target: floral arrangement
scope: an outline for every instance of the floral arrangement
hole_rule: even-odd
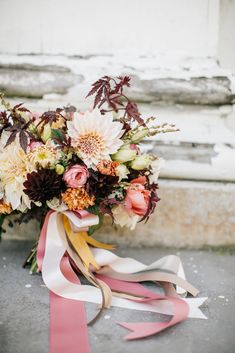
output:
[[[0,112],[0,161],[1,165],[0,174],[0,215],[22,212],[21,219],[33,217],[40,212],[43,216],[49,209],[58,210],[86,210],[99,216],[99,224],[88,231],[91,233],[101,226],[104,214],[110,215],[115,223],[134,229],[137,222],[147,220],[153,211],[159,199],[157,195],[157,180],[163,160],[155,156],[141,152],[140,144],[144,138],[160,133],[177,130],[171,125],[152,125],[155,119],[151,117],[145,121],[141,116],[136,104],[128,99],[122,90],[130,85],[130,78],[126,76],[117,78],[104,77],[94,83],[88,96],[95,95],[93,109],[85,112],[79,112],[72,106],[45,112],[42,114],[31,112],[21,104],[12,107],[2,98],[2,105],[5,109]]]
[[[114,223],[134,229],[138,222],[147,221],[154,210],[159,199],[157,195],[159,173],[163,160],[156,156],[141,152],[141,143],[146,137],[178,130],[171,124],[156,125],[154,116],[143,120],[136,104],[124,94],[124,88],[131,86],[129,76],[114,78],[106,76],[95,82],[87,96],[94,96],[94,104],[91,110],[85,112],[77,111],[75,107],[69,106],[42,113],[31,112],[21,104],[12,107],[1,94],[0,130],[0,227],[5,217],[15,214],[19,223],[34,218],[40,220],[42,225],[39,241],[26,260],[26,264],[31,262],[31,272],[41,272],[44,282],[50,291],[51,312],[50,331],[50,353],[77,352],[77,347],[81,348],[83,353],[89,353],[88,337],[83,302],[87,301],[100,304],[95,320],[103,309],[112,305],[131,309],[158,312],[172,316],[169,321],[149,323],[119,323],[133,332],[125,338],[130,339],[141,338],[155,334],[189,317],[203,317],[198,307],[205,299],[182,299],[180,295],[190,293],[194,296],[199,292],[185,280],[182,264],[176,256],[168,256],[147,266],[131,258],[123,259],[109,251],[113,246],[98,241],[92,237],[93,232],[102,226],[104,215],[108,215]],[[166,295],[154,293],[136,282],[151,281],[160,283]],[[78,277],[82,274],[91,285],[81,285]]]

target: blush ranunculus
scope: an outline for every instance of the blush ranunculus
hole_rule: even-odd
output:
[[[75,165],[74,165],[66,171],[64,175],[64,179],[68,187],[77,188],[82,187],[84,186],[89,176],[89,174],[88,169],[84,166],[77,164]]]
[[[150,191],[145,189],[144,185],[147,178],[143,177],[139,177],[139,178],[133,180],[127,191],[125,199],[124,204],[125,209],[130,213],[133,213],[140,216],[144,216],[147,212],[150,199]]]

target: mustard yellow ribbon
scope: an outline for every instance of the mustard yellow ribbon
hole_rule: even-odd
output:
[[[114,248],[113,245],[106,244],[98,241],[93,238],[86,233],[88,232],[82,231],[74,232],[72,229],[69,219],[64,215],[63,216],[63,224],[68,238],[72,245],[84,264],[87,269],[89,269],[90,264],[91,265],[97,270],[101,268],[100,267],[97,263],[88,244],[92,245],[94,247],[110,250]]]

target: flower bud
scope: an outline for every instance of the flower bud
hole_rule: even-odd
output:
[[[46,124],[43,129],[43,131],[41,135],[41,138],[44,143],[46,143],[48,139],[49,140],[51,136],[51,128],[49,124]]]
[[[49,200],[46,202],[48,207],[53,210],[60,212],[66,211],[68,208],[65,204],[58,199],[59,198],[54,197],[53,199]]]
[[[148,134],[148,130],[147,128],[143,128],[141,129],[140,129],[132,136],[131,141],[133,143],[138,143],[142,141],[147,135]]]
[[[130,161],[131,161],[136,157],[137,151],[137,150],[130,145],[123,145],[118,151],[118,152],[113,155],[112,154],[112,159],[120,162],[123,163]]]
[[[63,174],[65,169],[61,164],[57,164],[55,168],[55,170],[58,175],[62,175]]]
[[[142,170],[149,167],[150,164],[152,160],[151,156],[147,154],[143,154],[138,156],[132,161],[131,165],[132,169],[137,170]]]

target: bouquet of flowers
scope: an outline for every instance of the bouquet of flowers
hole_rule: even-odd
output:
[[[66,289],[63,293],[58,289],[59,285],[50,282],[48,273],[54,270],[55,264],[49,263],[51,258],[56,258],[56,247],[60,238],[63,250],[61,256],[67,260],[62,273],[66,272],[67,265],[71,274],[83,273],[92,285],[98,287],[102,294],[102,298],[90,295],[90,301],[102,303],[105,308],[111,304],[112,286],[118,285],[112,282],[116,280],[132,281],[131,276],[115,276],[106,269],[111,266],[106,257],[111,246],[97,241],[91,235],[102,226],[104,215],[111,217],[114,223],[134,229],[138,222],[146,221],[153,212],[159,199],[157,195],[159,170],[164,160],[153,155],[141,152],[141,142],[149,136],[178,130],[172,125],[165,124],[157,125],[153,117],[143,119],[136,104],[125,95],[123,90],[131,84],[128,76],[113,78],[106,76],[95,82],[87,96],[95,95],[93,109],[84,112],[78,111],[75,107],[69,106],[42,113],[31,112],[21,104],[11,107],[1,95],[0,130],[0,205],[1,225],[4,218],[12,213],[17,215],[19,221],[26,221],[31,218],[37,218],[44,222],[38,246],[34,249],[27,261],[32,263],[32,271],[42,271],[44,281],[53,294],[64,298],[80,300],[86,300],[87,298],[67,294]],[[129,299],[145,295],[131,292],[125,285],[123,290],[114,288],[115,292],[129,293]],[[151,273],[149,268],[142,268],[142,273]],[[58,234],[57,241],[51,244],[54,234]],[[181,278],[181,287],[188,289]],[[119,299],[119,307],[122,303],[128,299]],[[162,281],[172,281],[163,276]],[[177,261],[176,271],[181,267]],[[121,259],[115,257],[116,261],[120,264]],[[173,271],[166,266],[165,270]],[[158,277],[150,277],[156,281]],[[37,261],[34,256],[37,251]],[[59,284],[61,278],[56,278]],[[153,265],[152,270],[157,268]]]
[[[72,106],[45,112],[41,114],[31,112],[21,104],[12,107],[2,98],[2,105],[5,109],[0,112],[0,161],[1,165],[0,174],[0,212],[2,219],[12,213],[22,213],[20,220],[26,220],[32,217],[43,217],[50,209],[58,211],[67,209],[71,211],[84,210],[98,215],[99,223],[89,229],[89,235],[101,226],[105,213],[112,218],[114,223],[134,229],[136,223],[148,219],[159,200],[157,193],[157,180],[163,160],[155,156],[141,152],[140,143],[144,138],[160,133],[177,130],[172,124],[154,125],[154,118],[150,118],[145,121],[141,116],[136,104],[128,99],[123,92],[123,88],[129,86],[130,78],[126,76],[117,78],[104,77],[94,83],[88,96],[95,94],[94,108],[85,112],[79,112]]]

